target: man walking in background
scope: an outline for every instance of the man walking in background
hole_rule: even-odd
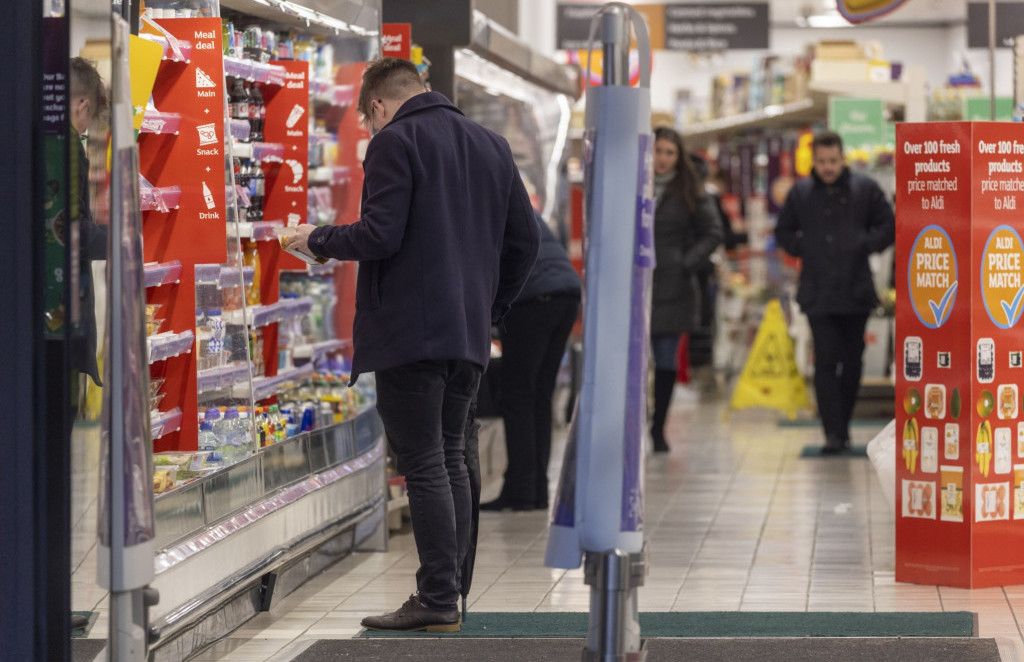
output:
[[[359,261],[354,328],[353,383],[362,372],[376,372],[377,407],[400,473],[406,477],[413,531],[421,564],[416,574],[418,591],[395,612],[363,619],[363,626],[374,629],[406,631],[459,631],[460,570],[469,545],[472,501],[464,454],[467,413],[490,353],[490,325],[500,321],[523,286],[538,252],[539,237],[529,199],[505,139],[468,119],[440,93],[426,91],[413,62],[386,57],[367,66],[357,106],[375,133],[366,151],[360,220],[347,226],[301,227],[284,247],[324,257]]]
[[[780,246],[790,254],[803,260],[796,300],[809,320],[814,343],[816,399],[826,439],[822,454],[840,453],[850,447],[849,425],[861,380],[865,329],[868,315],[879,304],[867,256],[881,251],[895,242],[894,212],[877,183],[867,176],[852,172],[845,166],[841,137],[827,131],[816,136],[812,144],[813,169],[810,177],[797,183],[790,191],[778,218],[775,235]]]

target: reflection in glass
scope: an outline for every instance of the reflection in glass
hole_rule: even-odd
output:
[[[506,138],[535,208],[548,220],[563,214],[566,181],[563,164],[570,116],[569,101],[564,95],[546,90],[464,49],[456,52],[457,93],[459,104],[467,116]]]

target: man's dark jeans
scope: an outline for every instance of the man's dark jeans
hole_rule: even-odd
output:
[[[472,500],[464,453],[465,447],[464,433],[468,411],[479,384],[482,368],[472,362],[457,360],[430,360],[376,371],[377,407],[391,448],[396,456],[398,473],[405,476],[412,524],[420,562],[416,577],[421,600],[428,606],[437,609],[453,609],[457,607],[461,580],[459,573],[469,545]]]
[[[845,442],[850,440],[849,426],[860,385],[862,373],[862,358],[865,347],[864,335],[868,314],[837,314],[833,315],[808,316],[814,344],[815,372],[814,382],[818,408],[827,440]]]

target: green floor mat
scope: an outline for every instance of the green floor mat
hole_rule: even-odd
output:
[[[641,633],[644,637],[975,637],[975,615],[971,612],[737,612],[641,612],[640,617]],[[589,615],[584,612],[471,612],[458,633],[401,633],[364,630],[359,637],[423,636],[431,637],[586,637]]]
[[[90,611],[72,611],[72,615],[79,615],[88,619],[88,623],[84,627],[70,630],[72,638],[81,638],[85,637],[95,621],[94,612]]]
[[[834,454],[822,455],[822,447],[821,443],[803,446],[800,455],[801,458],[823,458],[858,457],[867,457],[867,445],[853,445],[848,449],[840,453]]]
[[[646,638],[643,644],[646,662],[857,662],[877,660],[907,662],[1001,662],[996,640],[975,638],[763,638],[745,637],[741,638]],[[438,660],[449,662],[536,662],[543,660],[580,660],[586,644],[585,640],[576,638],[408,638],[319,639],[289,659],[293,662],[418,662]]]

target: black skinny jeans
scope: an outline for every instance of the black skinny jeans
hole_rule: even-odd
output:
[[[849,427],[861,380],[865,345],[864,336],[868,314],[851,314],[847,315],[824,315],[808,316],[814,343],[815,370],[814,383],[818,408],[826,438],[833,441],[846,441],[850,438]]]
[[[551,449],[552,417],[552,399],[557,375],[570,333],[577,317],[580,299],[572,295],[554,295],[514,304],[504,320],[501,333],[502,353],[500,380],[500,404],[504,425],[508,463],[500,499],[512,506],[546,507],[548,503],[547,471]]]
[[[398,472],[405,476],[413,531],[420,562],[416,575],[418,591],[423,602],[433,609],[457,609],[461,585],[460,571],[469,546],[472,509],[472,499],[466,462],[464,433],[470,404],[476,394],[483,368],[473,362],[458,360],[431,360],[376,371],[377,406],[391,449],[396,455]]]

